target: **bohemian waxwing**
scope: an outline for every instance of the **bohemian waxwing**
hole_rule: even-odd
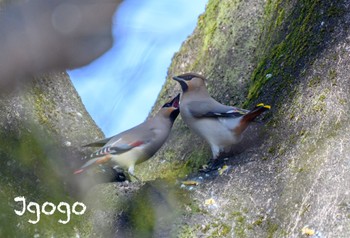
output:
[[[205,83],[205,78],[199,74],[191,73],[187,73],[172,78],[180,83],[183,93],[180,100],[180,113],[183,120],[188,126],[192,130],[207,141],[211,148],[213,159],[217,159],[221,152],[227,151],[233,145],[238,143],[241,138],[241,134],[247,127],[251,121],[262,113],[271,107],[263,104],[259,104],[251,111],[221,104],[212,98],[208,92]]]
[[[124,169],[128,169],[129,174],[130,174],[136,178],[134,174],[134,166],[147,160],[155,154],[165,142],[169,135],[173,124],[179,113],[179,104],[180,94],[179,94],[169,102],[163,105],[162,107],[155,116],[132,128],[109,138],[94,142],[84,146],[103,146],[99,150],[84,158],[89,160],[79,169],[75,171],[74,174],[78,174],[84,171],[91,166],[108,162],[113,168],[120,167]]]

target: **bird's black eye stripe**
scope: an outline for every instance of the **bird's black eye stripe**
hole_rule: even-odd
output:
[[[191,80],[194,76],[195,75],[183,75],[185,76],[181,76],[179,77],[187,81]]]

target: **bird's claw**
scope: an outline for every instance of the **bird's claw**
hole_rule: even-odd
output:
[[[217,159],[213,159],[211,160],[210,160],[208,164],[202,166],[202,167],[199,171],[204,173],[208,173],[213,171],[217,171],[220,168],[224,161]]]

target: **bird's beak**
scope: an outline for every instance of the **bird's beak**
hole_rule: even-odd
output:
[[[172,99],[171,104],[174,108],[178,109],[179,108],[180,94],[180,92],[176,97]]]
[[[183,79],[179,77],[175,76],[174,75],[173,80],[174,80],[180,83],[181,87],[184,93],[185,92],[188,90],[188,86],[186,81]]]
[[[169,118],[170,116],[171,121],[174,122],[179,114],[180,112],[179,104],[180,98],[180,93],[175,97],[174,97],[170,103],[171,103],[172,108],[170,108],[168,109],[170,113]]]

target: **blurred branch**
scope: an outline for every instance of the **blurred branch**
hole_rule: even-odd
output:
[[[89,63],[104,53],[111,47],[113,42],[112,35],[112,23],[114,12],[122,0],[31,0],[24,3],[10,6],[0,11],[0,87],[1,91],[12,89],[18,82],[24,80],[26,74],[27,75],[55,70],[62,70],[80,67]]]

